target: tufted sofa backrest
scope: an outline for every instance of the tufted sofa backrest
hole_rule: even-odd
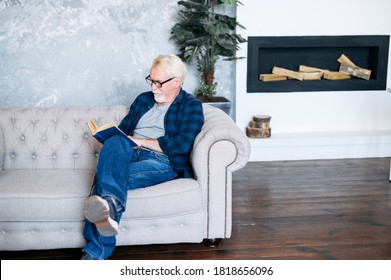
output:
[[[124,105],[115,105],[117,106],[86,108],[82,107],[60,108],[14,108],[0,109],[0,170],[25,169],[95,169],[100,146],[90,132],[86,123],[90,120],[94,120],[98,127],[109,122],[119,123],[129,110],[129,107]]]

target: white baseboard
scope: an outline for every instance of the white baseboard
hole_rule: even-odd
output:
[[[316,133],[280,134],[273,135],[269,138],[259,139],[250,139],[251,149],[250,161],[270,161],[293,160],[328,159],[357,158],[382,157],[391,157],[391,131],[386,131],[356,131],[350,132]]]

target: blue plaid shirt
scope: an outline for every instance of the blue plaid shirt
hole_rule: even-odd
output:
[[[184,178],[193,177],[193,171],[189,159],[190,153],[192,150],[195,138],[202,128],[204,121],[204,117],[201,102],[182,89],[179,94],[169,108],[164,118],[165,135],[157,139],[162,150],[169,158],[173,169],[179,176]],[[135,128],[141,117],[154,106],[155,102],[152,91],[148,91],[139,95],[130,107],[130,111],[120,123],[119,128],[128,135],[132,135]]]

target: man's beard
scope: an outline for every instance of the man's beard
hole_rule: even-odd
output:
[[[154,98],[155,102],[160,103],[162,103],[166,101],[166,96],[162,91],[158,90],[153,90]]]

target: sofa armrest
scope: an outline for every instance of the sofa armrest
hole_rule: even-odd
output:
[[[195,140],[194,147],[191,156],[191,161],[195,174],[196,178],[202,189],[207,209],[206,214],[206,235],[208,239],[221,238],[228,238],[231,236],[232,222],[232,172],[244,167],[247,163],[250,155],[250,144],[248,139],[243,131],[239,129],[232,119],[222,111],[207,104],[203,104],[205,120],[204,126]]]

